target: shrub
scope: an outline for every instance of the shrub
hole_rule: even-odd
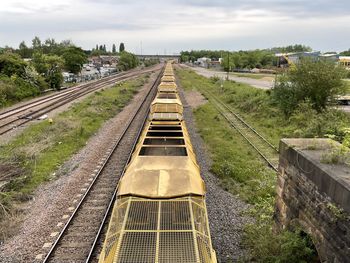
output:
[[[317,62],[307,59],[303,59],[296,66],[277,78],[272,94],[274,99],[285,115],[289,116],[293,113],[301,102],[308,101],[317,112],[323,111],[330,103],[334,101],[336,95],[344,93],[346,88],[342,79],[345,75],[344,69],[336,65],[332,62],[324,61],[317,61]]]

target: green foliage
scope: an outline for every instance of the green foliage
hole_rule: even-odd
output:
[[[19,49],[18,54],[23,58],[30,58],[32,55],[32,50],[29,48],[27,46],[24,41],[22,41],[19,46]]]
[[[24,76],[25,74],[25,69],[28,64],[23,60],[21,58],[19,55],[11,53],[5,53],[0,55],[0,74],[3,74],[8,76],[9,77],[13,76],[11,75]]]
[[[8,78],[10,77],[4,75],[0,75],[0,108],[7,106],[12,103],[19,101],[25,98],[34,96],[40,94],[40,89],[36,86],[15,75],[11,78]]]
[[[114,43],[112,46],[112,53],[116,53],[116,45]]]
[[[275,47],[271,49],[273,51],[277,53],[277,52],[282,53],[301,52],[308,52],[312,51],[312,49],[311,47],[299,44],[294,44],[296,45],[291,45],[284,47]]]
[[[321,162],[327,164],[343,164],[350,165],[350,151],[348,147],[342,145],[340,146],[335,146],[330,149],[331,150],[325,153],[321,156]]]
[[[232,71],[235,68],[251,68],[249,69],[255,68],[270,67],[274,65],[275,65],[276,60],[273,53],[269,51],[263,50],[253,50],[251,51],[243,51],[228,53],[229,52],[224,53],[222,65],[227,72],[228,68],[228,62],[231,64],[229,65]]]
[[[317,62],[306,59],[303,59],[295,68],[290,70],[286,73],[278,77],[274,87],[272,91],[273,97],[275,101],[285,115],[290,116],[297,108],[300,103],[305,102],[309,102],[316,111],[319,112],[323,111],[329,104],[333,102],[336,96],[345,92],[345,86],[342,80],[344,76],[344,70],[332,62],[322,60]]]
[[[350,49],[347,50],[339,53],[339,55],[344,56],[350,56]]]
[[[45,80],[48,84],[50,88],[59,90],[63,82],[62,69],[64,62],[64,61],[60,56],[54,55],[48,55],[40,53],[35,53],[31,62],[37,71],[45,77]]]
[[[124,51],[120,53],[120,57],[119,61],[118,66],[120,70],[126,70],[137,67],[139,63],[138,59],[134,54]]]
[[[83,50],[82,49],[78,47],[73,46],[68,48],[64,51],[64,52],[62,56],[64,60],[64,65],[65,69],[75,74],[79,73],[81,70],[84,63],[87,62],[87,57]]]
[[[8,162],[15,165],[10,169],[20,171],[10,184],[7,184],[0,196],[0,205],[10,204],[14,200],[22,200],[30,195],[35,188],[43,182],[52,179],[54,171],[69,158],[80,149],[86,145],[86,141],[97,131],[106,120],[116,115],[134,95],[138,88],[142,87],[144,83],[144,78],[139,78],[134,80],[125,82],[92,95],[80,102],[73,105],[66,111],[53,118],[53,125],[46,121],[31,125],[22,133],[7,144],[0,146],[0,172]],[[15,162],[12,160],[19,160]]]
[[[238,133],[233,130],[209,102],[195,110],[196,125],[210,152],[213,163],[211,169],[220,179],[223,188],[253,205],[249,213],[255,220],[254,224],[249,225],[245,228],[243,245],[250,251],[250,255],[241,261],[254,262],[317,262],[317,255],[311,238],[299,229],[293,231],[285,230],[278,232],[273,231],[273,220],[276,178],[274,172],[267,168],[264,163],[260,162],[257,154]],[[347,140],[349,132],[347,128],[350,124],[350,119],[348,115],[334,109],[329,109],[320,114],[307,102],[301,104],[291,117],[286,119],[282,111],[271,102],[270,91],[260,90],[247,85],[225,80],[221,89],[221,83],[205,78],[187,70],[176,70],[182,86],[187,90],[197,90],[208,89],[212,92],[238,113],[260,133],[277,146],[281,137],[323,137],[327,134],[333,134],[337,141]]]
[[[283,263],[296,262],[300,263],[317,262],[317,254],[312,241],[311,238],[300,230],[296,230],[295,232],[284,230],[278,234],[273,232],[271,225],[267,224],[261,224],[257,223],[246,226],[245,230],[244,245],[251,250],[251,256],[244,260],[248,262],[275,263],[276,262]]]
[[[121,42],[119,46],[119,52],[121,52],[125,51],[125,46],[123,42]]]
[[[205,57],[210,58],[214,60],[217,60],[223,56],[223,54],[228,51],[226,51],[220,50],[222,51],[208,50],[193,50],[189,51],[181,51],[180,56],[180,57],[181,62],[187,62],[191,61],[193,62],[197,60],[199,58]]]
[[[34,96],[39,94],[42,89],[46,87],[42,77],[38,75],[36,71],[25,62],[16,54],[9,53],[5,53],[0,55],[0,107],[3,107],[28,97]]]
[[[143,63],[145,66],[146,67],[147,67],[160,63],[159,59],[146,59],[148,60],[144,60]]]

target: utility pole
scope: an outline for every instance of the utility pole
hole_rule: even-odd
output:
[[[228,64],[227,75],[226,80],[229,80],[229,76],[230,64],[229,51],[227,53],[228,60]]]

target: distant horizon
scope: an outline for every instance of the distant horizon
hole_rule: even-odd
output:
[[[58,3],[54,3],[43,0],[11,0],[3,3],[0,7],[0,13],[2,20],[0,27],[0,47],[7,45],[16,48],[23,39],[29,47],[32,37],[37,36],[43,41],[48,38],[53,38],[58,42],[68,39],[84,49],[91,49],[97,44],[106,44],[109,51],[114,42],[117,46],[121,42],[125,43],[126,49],[134,53],[141,54],[176,54],[183,50],[227,50],[232,51],[262,49],[291,45],[297,43],[312,47],[316,51],[327,52],[331,51],[340,52],[350,48],[350,14],[350,3],[345,0],[339,0],[331,2],[324,0],[310,2],[305,0],[294,1],[260,0],[238,0],[234,2],[227,0],[170,0],[165,3],[159,0],[150,0],[146,2],[139,0],[131,1],[121,0],[117,1],[109,0],[94,1],[90,0],[62,0]]]

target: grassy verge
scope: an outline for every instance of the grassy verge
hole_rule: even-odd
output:
[[[4,211],[0,212],[0,216],[4,216],[13,203],[29,199],[32,192],[42,183],[55,177],[54,172],[57,168],[83,147],[88,139],[101,127],[104,122],[117,114],[130,100],[140,87],[142,87],[147,80],[148,76],[144,76],[137,79],[125,82],[104,90],[96,92],[82,101],[74,104],[66,111],[61,113],[54,118],[53,124],[49,124],[48,120],[30,126],[21,134],[7,144],[0,147],[0,174],[6,174],[11,181],[4,188],[0,194],[0,203]]]
[[[315,259],[315,252],[311,239],[298,229],[294,232],[284,231],[277,233],[273,233],[273,218],[276,176],[259,158],[257,154],[236,131],[232,129],[209,102],[194,111],[197,128],[209,149],[213,160],[212,170],[221,180],[222,187],[234,194],[238,194],[243,199],[254,206],[249,212],[256,220],[255,224],[246,226],[243,245],[251,251],[250,255],[242,261],[267,262],[309,262]],[[177,74],[183,87],[187,90],[196,90],[209,89],[229,105],[242,116],[267,138],[277,146],[281,137],[321,137],[329,135],[340,141],[345,137],[344,129],[350,125],[349,116],[336,110],[330,110],[321,115],[316,113],[306,105],[302,105],[298,112],[288,119],[271,103],[268,91],[256,89],[247,85],[229,81],[225,82],[223,88],[212,79],[205,78],[187,70],[177,70]]]
[[[261,79],[266,77],[274,79],[275,77],[275,75],[269,74],[262,74],[246,73],[231,73],[229,74],[237,77],[242,77],[256,79]]]

